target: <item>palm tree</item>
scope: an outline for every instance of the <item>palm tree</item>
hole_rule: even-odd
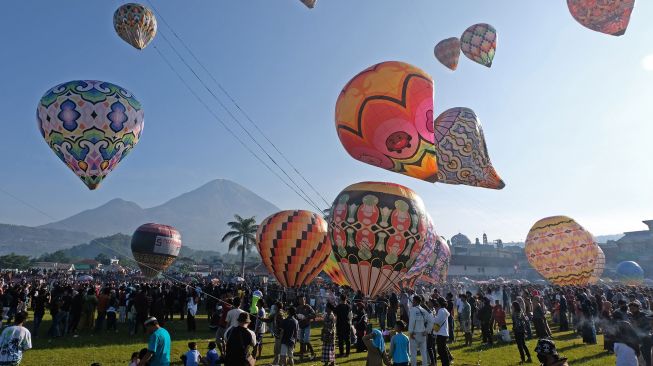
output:
[[[259,226],[256,223],[255,217],[252,217],[244,219],[239,214],[234,215],[235,221],[229,222],[227,224],[231,230],[224,235],[221,240],[223,242],[229,240],[229,245],[228,250],[236,249],[242,253],[241,262],[241,272],[243,279],[245,276],[245,251],[251,252],[256,240],[255,236]]]

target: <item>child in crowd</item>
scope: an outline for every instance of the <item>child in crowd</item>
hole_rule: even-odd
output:
[[[391,339],[390,346],[390,354],[392,358],[393,366],[408,366],[410,361],[409,350],[409,340],[407,336],[402,332],[406,330],[406,323],[402,320],[397,321],[395,329],[396,333]]]
[[[204,363],[204,365],[209,366],[215,366],[219,365],[219,362],[220,358],[216,349],[217,345],[216,342],[212,341],[208,343],[208,351],[205,358],[203,359]]]
[[[131,360],[129,364],[129,366],[138,366],[138,365],[140,361],[139,357],[139,353],[137,352],[133,352],[131,356]]]
[[[189,350],[185,354],[181,356],[182,361],[184,362],[184,366],[200,366],[201,359],[201,355],[197,349],[197,345],[196,342],[189,342],[188,345]]]

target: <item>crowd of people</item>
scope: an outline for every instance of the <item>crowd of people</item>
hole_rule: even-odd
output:
[[[92,280],[80,281],[68,274],[27,272],[20,274],[3,274],[1,294],[3,331],[0,335],[0,364],[19,364],[23,352],[32,347],[31,338],[52,338],[125,331],[130,335],[145,333],[149,338],[148,347],[133,353],[129,365],[168,365],[171,361],[171,338],[165,325],[176,318],[184,321],[188,332],[197,332],[196,315],[202,312],[208,317],[209,331],[216,337],[202,353],[195,342],[188,343],[188,352],[179,356],[185,365],[253,365],[262,355],[264,334],[271,333],[274,365],[292,365],[296,362],[320,360],[326,366],[335,365],[339,357],[349,357],[351,352],[367,353],[367,365],[417,365],[420,358],[422,365],[450,365],[454,359],[448,346],[461,336],[465,348],[474,345],[474,333],[480,333],[480,342],[490,348],[497,342],[514,342],[521,362],[530,364],[535,356],[541,365],[565,365],[567,360],[558,354],[549,322],[555,324],[558,331],[573,331],[587,344],[597,344],[597,333],[604,334],[604,351],[614,354],[618,366],[651,365],[653,289],[643,287],[609,287],[605,286],[563,287],[505,284],[483,285],[459,283],[394,291],[369,299],[351,289],[327,283],[315,284],[298,289],[285,289],[270,283],[262,289],[260,283],[249,277],[237,283],[229,275],[183,283],[175,280],[146,281],[136,278],[115,278],[97,274]],[[311,329],[318,327],[321,345],[311,343]],[[47,310],[53,318],[47,330],[40,327]],[[28,312],[33,315],[29,329],[25,327]],[[537,340],[536,348],[529,348],[528,341]]]

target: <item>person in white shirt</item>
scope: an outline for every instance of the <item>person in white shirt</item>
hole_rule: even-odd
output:
[[[31,338],[31,334],[29,330],[23,326],[23,324],[27,317],[27,312],[21,312],[15,315],[15,325],[5,328],[0,335],[0,364],[15,365],[19,365],[23,355],[23,352],[32,348]]]
[[[438,355],[439,355],[442,366],[449,366],[451,361],[450,353],[447,344],[449,334],[448,323],[449,313],[446,308],[447,304],[446,300],[440,296],[437,300],[434,307],[436,312],[435,318],[433,321],[433,327],[436,337],[436,346]]]
[[[228,312],[225,320],[227,324],[227,328],[239,326],[239,322],[238,319],[241,313],[246,313],[245,311],[239,308],[240,306],[240,298],[236,297],[235,297],[232,302],[233,308]]]
[[[422,366],[427,366],[429,363],[427,349],[427,339],[428,333],[433,327],[433,318],[430,312],[421,306],[422,298],[416,295],[412,299],[412,306],[409,311],[409,324],[408,329],[410,346],[411,364],[413,366],[417,366],[417,352],[419,348],[422,357]]]

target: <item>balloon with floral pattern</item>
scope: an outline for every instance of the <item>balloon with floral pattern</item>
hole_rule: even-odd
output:
[[[626,32],[635,3],[635,0],[567,0],[567,4],[572,17],[579,23],[585,27],[594,31],[615,36],[622,36]]]
[[[37,122],[41,134],[50,148],[84,183],[91,190],[96,189],[107,175],[121,162],[136,145],[140,139],[144,123],[144,113],[141,105],[131,92],[124,88],[108,82],[89,80],[76,80],[57,85],[45,93],[39,102],[37,109]]]
[[[148,8],[140,4],[134,3],[129,3],[121,6],[114,12],[113,22],[114,28],[119,37],[134,47],[140,50],[146,47],[155,37],[157,30],[157,22],[154,13]]]

